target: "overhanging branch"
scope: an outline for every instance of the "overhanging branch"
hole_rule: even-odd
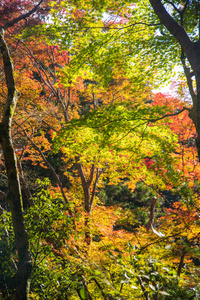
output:
[[[180,114],[184,111],[187,110],[189,113],[190,111],[190,109],[185,107],[176,113],[166,114],[159,118],[153,119],[148,119],[149,122],[153,123],[161,120],[168,117],[176,116]]]
[[[26,13],[19,16],[20,17],[15,18],[10,21],[8,21],[5,25],[0,27],[0,30],[6,30],[10,27],[11,27],[22,20],[24,20],[34,13],[35,13],[38,8],[43,1],[44,0],[40,0],[39,2],[33,9]]]

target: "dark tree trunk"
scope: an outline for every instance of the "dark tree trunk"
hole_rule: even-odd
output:
[[[3,30],[0,33],[0,51],[2,55],[7,88],[8,93],[2,120],[0,124],[0,143],[2,146],[8,182],[8,190],[7,201],[10,207],[15,237],[15,242],[18,254],[18,258],[17,271],[13,279],[10,288],[16,300],[27,300],[29,281],[31,274],[32,265],[28,239],[25,228],[23,214],[22,200],[19,180],[17,171],[17,167],[15,155],[12,143],[11,132],[11,124],[17,100],[19,96],[15,88],[15,85],[13,73],[13,69],[8,49],[4,39]]]
[[[18,269],[15,275],[13,288],[16,292],[16,299],[27,299],[28,284],[31,274],[32,265],[30,252],[29,249],[29,244],[25,228],[22,209],[22,200],[16,164],[15,156],[11,140],[10,134],[10,130],[5,130],[4,135],[2,141],[2,145],[5,163],[7,174],[8,180],[8,184],[9,192],[7,196],[7,200],[10,207],[15,237],[15,242],[18,254]]]
[[[183,53],[187,58],[190,64],[192,71],[187,74],[186,68],[184,68],[188,83],[191,79],[192,73],[194,74],[196,82],[196,86],[197,92],[195,93],[191,88],[191,84],[187,84],[193,101],[193,106],[189,114],[189,115],[193,122],[195,126],[197,134],[196,143],[198,154],[199,162],[200,160],[200,39],[196,42],[192,42],[188,35],[183,26],[177,23],[174,19],[167,11],[161,1],[162,0],[149,0],[155,12],[163,24],[175,38],[180,45]]]
[[[19,95],[17,91],[16,91],[12,64],[10,56],[9,50],[4,39],[4,31],[13,26],[22,20],[25,20],[37,10],[43,0],[40,0],[30,11],[15,18],[7,22],[4,26],[0,26],[0,52],[2,56],[7,89],[7,97],[3,114],[0,124],[0,145],[2,146],[8,182],[8,193],[6,200],[10,207],[15,238],[15,243],[18,255],[18,262],[16,267],[17,269],[14,277],[9,279],[8,288],[10,293],[9,298],[20,300],[24,300],[28,299],[29,281],[31,276],[32,266],[32,261],[29,247],[29,243],[25,227],[23,215],[23,209],[21,192],[20,183],[17,170],[17,163],[14,150],[12,143],[11,130],[11,125],[16,105]]]

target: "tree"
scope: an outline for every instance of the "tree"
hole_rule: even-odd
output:
[[[8,282],[1,287],[5,298],[7,291],[9,295],[9,290],[15,295],[15,299],[27,299],[28,288],[28,284],[31,274],[32,265],[31,260],[31,256],[29,248],[29,243],[24,223],[22,202],[21,191],[17,169],[15,152],[12,144],[11,129],[13,114],[14,114],[17,101],[20,95],[15,86],[15,83],[13,67],[9,50],[4,37],[4,32],[9,28],[15,25],[20,21],[25,19],[34,13],[42,2],[41,0],[35,7],[26,13],[7,22],[0,27],[0,50],[2,55],[7,91],[7,97],[0,125],[0,141],[2,148],[8,180],[8,195],[6,196],[6,200],[9,205],[11,212],[14,231],[16,248],[18,253],[18,262],[14,269],[16,270],[13,278],[10,278],[10,282]],[[4,288],[7,284],[8,291]]]
[[[178,43],[181,48],[181,53],[180,57],[184,70],[187,81],[188,86],[193,103],[193,107],[189,111],[189,115],[195,125],[197,134],[196,141],[196,146],[197,146],[199,161],[200,159],[200,41],[198,23],[199,25],[199,5],[198,1],[168,1],[154,0],[149,0],[154,10],[161,22],[174,37]],[[192,80],[193,76],[195,78],[196,88],[196,92]],[[167,9],[165,5],[168,5]]]
[[[26,223],[33,260],[33,275],[31,283],[31,297],[63,299],[111,299],[138,298],[167,299],[173,294],[175,299],[179,291],[167,293],[167,287],[172,285],[183,292],[183,298],[192,297],[198,294],[198,287],[195,292],[188,289],[188,281],[197,282],[197,276],[193,267],[192,256],[198,258],[198,211],[195,200],[198,196],[196,179],[199,180],[199,169],[196,165],[194,143],[194,128],[188,119],[187,110],[182,102],[159,94],[152,97],[151,90],[154,83],[153,76],[160,67],[152,67],[152,60],[155,52],[151,52],[155,30],[160,24],[143,23],[140,3],[132,6],[126,1],[120,1],[120,5],[111,1],[81,1],[63,1],[58,10],[55,5],[49,22],[30,27],[21,35],[18,26],[15,37],[20,38],[13,49],[10,32],[6,31],[8,48],[12,49],[12,58],[15,65],[15,80],[17,89],[22,93],[12,124],[12,134],[15,147],[20,146],[17,152],[19,170],[23,193],[30,200],[23,213]],[[148,224],[146,218],[139,226],[137,212],[117,205],[105,208],[98,198],[97,190],[103,181],[112,184],[120,182],[134,190],[136,182],[140,181],[155,193],[151,197],[151,211]],[[184,205],[168,203],[169,210],[160,209],[158,203],[164,189],[178,194]],[[26,174],[33,177],[35,193],[23,175],[23,166]],[[5,222],[0,228],[6,229],[9,212],[2,211],[1,219]],[[125,226],[118,231],[115,225],[129,223],[134,231],[127,232]],[[185,279],[185,286],[181,288],[173,277],[174,271],[181,280]],[[46,176],[51,178],[51,183],[39,181],[35,182],[35,178]],[[140,213],[148,216],[148,208],[140,207]],[[5,89],[2,83],[0,95],[3,104]],[[155,21],[155,15],[145,11],[150,18]],[[109,22],[105,21],[105,13],[107,11]],[[49,176],[49,170],[53,173],[54,179]],[[162,33],[157,38],[163,41]],[[91,245],[86,250],[86,242]],[[188,269],[183,265],[186,261],[188,265]],[[136,23],[130,23],[134,17]],[[12,226],[8,234],[12,235]],[[2,192],[1,197],[8,197]],[[171,263],[166,259],[172,258]]]
[[[174,172],[172,165],[171,154],[176,143],[176,138],[168,128],[153,122],[159,112],[166,110],[162,107],[143,104],[134,105],[130,102],[130,107],[117,103],[97,108],[83,117],[73,120],[55,134],[53,152],[62,151],[65,155],[66,166],[70,162],[75,164],[78,172],[75,171],[71,179],[74,185],[80,180],[83,193],[83,202],[84,210],[86,214],[85,223],[86,230],[85,239],[88,245],[91,243],[90,222],[94,199],[99,181],[103,179],[109,178],[110,184],[119,182],[125,178],[130,178],[129,186],[134,189],[137,181],[143,180],[148,184],[158,185],[164,188],[166,183],[162,173],[171,169],[168,173],[168,182],[173,181]],[[166,142],[166,136],[168,136],[168,140]],[[156,165],[154,169],[152,165]]]

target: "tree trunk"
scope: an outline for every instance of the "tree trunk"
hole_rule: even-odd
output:
[[[12,218],[16,247],[18,254],[18,262],[17,267],[18,269],[12,281],[10,288],[16,300],[27,300],[29,281],[31,275],[32,263],[29,247],[29,243],[25,228],[23,214],[22,199],[19,179],[17,171],[17,164],[11,136],[11,128],[12,118],[14,113],[17,100],[19,96],[15,88],[15,85],[13,73],[13,68],[10,57],[9,51],[5,42],[2,29],[0,33],[0,51],[3,57],[3,65],[5,74],[7,89],[7,98],[3,115],[2,121],[0,124],[0,143],[2,146],[6,170],[8,182],[8,190],[7,201],[10,207]]]
[[[194,74],[196,82],[196,86],[197,92],[194,97],[193,89],[191,92],[191,86],[190,84],[189,89],[193,102],[193,106],[189,114],[189,116],[192,120],[195,126],[197,134],[196,141],[196,147],[197,147],[199,162],[200,160],[200,39],[196,42],[191,41],[187,33],[182,25],[178,24],[165,8],[161,1],[162,0],[149,0],[155,12],[159,18],[161,22],[169,31],[175,38],[181,47],[182,51],[187,58],[190,64],[192,70]],[[186,76],[188,81],[187,73]]]
[[[85,217],[85,241],[87,246],[90,246],[91,242],[90,222],[91,207],[90,202],[90,188],[92,181],[94,173],[94,166],[92,166],[89,180],[87,180],[84,174],[83,170],[82,165],[79,161],[79,157],[76,157],[76,162],[79,175],[81,179],[82,186],[84,194],[84,201]]]

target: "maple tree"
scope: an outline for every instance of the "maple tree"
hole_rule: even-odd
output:
[[[17,163],[24,207],[23,215],[27,231],[26,242],[29,257],[29,243],[32,257],[32,275],[25,278],[25,284],[30,280],[30,298],[79,299],[173,299],[198,299],[199,221],[199,166],[195,144],[196,130],[188,115],[192,104],[182,101],[181,96],[175,97],[152,93],[152,87],[157,85],[160,71],[151,52],[144,62],[143,56],[148,49],[149,40],[154,38],[155,27],[142,24],[141,17],[145,8],[125,2],[115,4],[111,1],[95,3],[87,1],[87,11],[82,1],[44,3],[26,26],[21,12],[27,13],[33,6],[30,2],[14,1],[8,11],[17,14],[24,24],[18,23],[6,33],[7,44],[10,48],[15,70],[11,69],[17,90],[21,93],[12,122],[12,137]],[[1,208],[2,256],[0,283],[1,296],[9,299],[11,290],[6,286],[20,265],[20,253],[14,233],[16,229],[11,214],[18,213],[7,206],[4,201]],[[118,201],[106,206],[108,186],[118,188],[122,186],[127,193],[128,201],[122,192]],[[6,199],[8,187],[4,179],[6,156],[5,150],[1,162],[1,198]],[[21,293],[19,284],[11,288],[17,291],[16,299],[26,299],[28,292]],[[6,85],[2,80],[0,91],[0,102],[5,104]],[[6,1],[0,11],[7,25],[8,15],[4,9],[10,1]],[[138,26],[142,29],[147,28],[141,35]],[[140,207],[135,199],[141,198]],[[26,6],[19,9],[18,3]],[[146,10],[144,17],[151,14]],[[21,283],[22,276],[16,275]],[[136,193],[141,189],[141,195]],[[18,191],[20,186],[17,179]],[[134,16],[135,22],[131,25]],[[22,206],[18,203],[20,211]]]

